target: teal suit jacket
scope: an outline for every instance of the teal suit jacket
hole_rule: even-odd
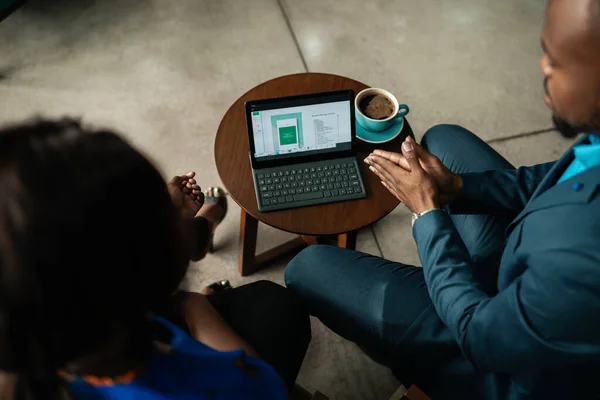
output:
[[[574,158],[572,148],[559,161],[513,170],[501,170],[464,174],[464,191],[460,199],[450,206],[450,213],[510,214],[516,216],[506,231],[506,246],[500,263],[496,295],[488,296],[473,279],[471,271],[472,261],[449,216],[443,211],[428,213],[415,222],[413,232],[431,298],[438,314],[452,333],[466,358],[485,375],[484,397],[494,399],[567,398],[571,399],[598,398],[600,377],[600,167],[594,167],[559,184],[554,184]],[[587,135],[578,144],[590,141]],[[473,398],[482,398],[482,393],[474,394]]]

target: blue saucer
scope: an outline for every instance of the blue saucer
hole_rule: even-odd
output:
[[[396,138],[401,132],[403,128],[404,124],[404,118],[402,118],[391,126],[384,130],[379,132],[375,132],[369,131],[365,129],[356,121],[356,136],[361,140],[368,143],[379,144],[388,142]]]

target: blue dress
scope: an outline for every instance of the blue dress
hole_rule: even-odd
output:
[[[156,400],[171,399],[176,400],[219,399],[287,399],[286,391],[283,383],[275,371],[265,362],[246,355],[242,350],[227,352],[219,352],[195,340],[183,331],[162,318],[156,317],[156,321],[165,327],[172,333],[171,350],[168,354],[155,354],[140,375],[128,383],[118,383],[106,385],[94,385],[79,377],[74,377],[69,386],[69,392],[76,399],[110,399],[127,400],[131,399]]]

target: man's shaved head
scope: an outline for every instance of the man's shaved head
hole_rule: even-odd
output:
[[[566,136],[573,136],[577,133],[587,131],[600,132],[600,0],[549,0],[546,12],[546,17],[542,37],[542,45],[545,53],[541,61],[541,68],[545,78],[546,104],[552,109],[557,127]]]

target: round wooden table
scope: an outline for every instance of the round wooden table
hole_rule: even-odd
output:
[[[219,175],[231,198],[239,204],[241,209],[239,270],[242,275],[248,275],[275,258],[308,245],[317,243],[318,236],[337,235],[339,247],[351,248],[355,247],[356,231],[377,221],[389,213],[398,205],[399,201],[386,190],[377,178],[361,160],[373,150],[378,148],[399,152],[401,144],[407,135],[413,135],[410,126],[406,120],[402,133],[395,139],[382,145],[374,145],[357,140],[358,157],[368,196],[363,199],[264,213],[258,210],[249,157],[248,137],[244,103],[249,100],[304,94],[345,89],[353,89],[356,94],[369,86],[360,82],[341,76],[319,73],[302,73],[280,77],[263,83],[250,90],[238,99],[225,114],[218,129],[215,142],[215,161]],[[259,255],[255,255],[258,220],[281,230],[299,234],[297,238]]]

